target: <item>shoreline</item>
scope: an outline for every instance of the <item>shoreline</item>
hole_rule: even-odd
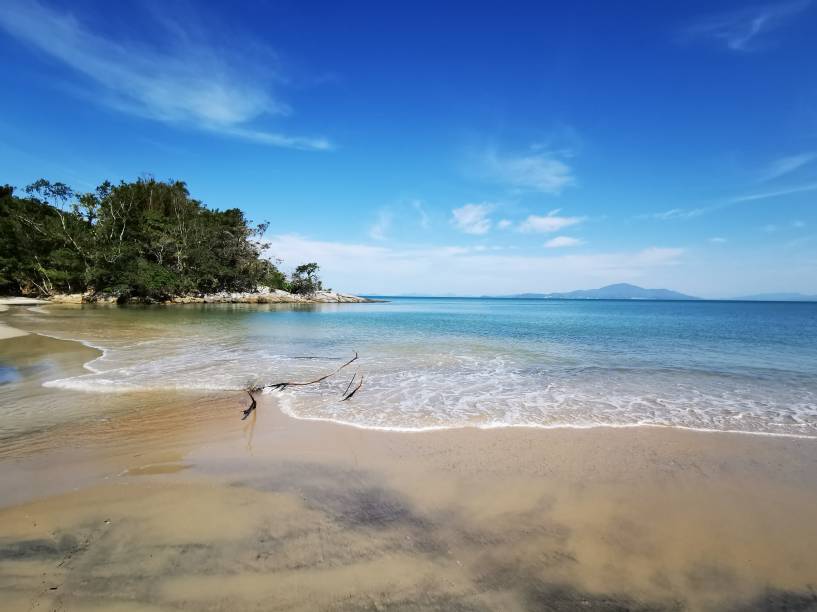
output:
[[[537,428],[533,427],[463,428],[404,433],[289,417],[275,394],[258,394],[258,407],[246,421],[239,420],[247,399],[240,393],[188,391],[105,394],[99,410],[0,446],[0,592],[10,608],[37,605],[86,609],[231,609],[362,610],[370,607],[443,610],[616,609],[764,609],[779,601],[809,604],[817,578],[817,529],[810,512],[817,504],[817,445],[789,437],[712,435],[670,427]],[[38,352],[56,357],[56,349],[65,351],[65,363],[75,371],[90,362],[88,345],[32,333]],[[89,405],[88,394],[39,387],[39,398]]]
[[[6,500],[16,490],[34,493],[0,505],[5,532],[0,541],[0,588],[10,601],[69,602],[74,607],[114,607],[122,591],[142,606],[249,610],[263,602],[266,608],[306,609],[364,609],[372,599],[381,607],[448,610],[470,600],[477,609],[528,610],[560,602],[561,609],[733,609],[765,609],[771,601],[810,601],[817,533],[809,510],[817,500],[814,445],[795,440],[707,436],[699,432],[672,430],[446,430],[414,436],[300,421],[280,412],[273,398],[264,396],[249,423],[238,421],[240,410],[229,397],[210,400],[207,418],[201,418],[201,401],[159,393],[175,404],[141,416],[122,414],[68,434],[69,444],[1,463]]]
[[[258,405],[249,423],[240,418],[245,402],[239,391],[161,391],[124,393],[133,400],[149,394],[152,400],[170,396],[181,406],[153,401],[145,403],[154,407],[149,419],[156,422],[172,416],[168,422],[171,427],[184,427],[184,419],[197,419],[196,407],[201,403],[220,409],[201,420],[202,428],[190,427],[192,436],[182,435],[183,446],[194,447],[211,445],[216,454],[224,451],[226,440],[219,429],[225,429],[232,434],[249,428],[251,437],[277,439],[280,432],[295,432],[295,440],[286,441],[283,447],[261,452],[264,456],[292,452],[297,440],[309,440],[313,448],[298,449],[306,455],[333,451],[321,448],[320,439],[377,441],[378,446],[391,449],[396,447],[415,448],[429,446],[437,448],[439,443],[450,451],[453,444],[465,452],[471,443],[478,441],[480,447],[497,441],[517,443],[521,440],[565,444],[576,443],[587,449],[599,446],[600,441],[612,441],[620,449],[632,449],[632,445],[653,446],[653,440],[660,441],[658,453],[670,456],[679,450],[704,449],[719,456],[724,448],[768,449],[770,444],[778,450],[798,449],[810,458],[810,462],[817,469],[817,447],[812,446],[810,437],[739,435],[745,433],[650,425],[573,427],[569,426],[541,427],[523,425],[493,428],[484,428],[467,426],[407,431],[356,426],[337,421],[294,417],[283,410],[277,398],[267,395],[257,397]],[[117,447],[107,447],[107,436],[132,435],[117,429],[116,421],[134,421],[139,415],[122,412],[100,420],[95,418],[65,422],[47,430],[33,432],[34,437],[67,435],[69,439],[81,439],[87,427],[101,429],[88,439],[92,450],[114,451]],[[0,452],[0,465],[12,458],[17,464],[33,457],[31,453],[11,456]],[[267,426],[255,431],[258,418],[267,421]],[[151,452],[140,452],[133,457],[147,457]],[[151,422],[150,435],[156,434],[155,423]],[[127,458],[130,450],[115,450]],[[786,466],[774,465],[776,472]],[[600,459],[596,453],[592,464]],[[71,488],[69,483],[65,483],[66,490]],[[599,463],[591,471],[601,468]],[[4,507],[0,497],[0,511]],[[588,465],[579,468],[587,471]],[[116,475],[110,472],[105,478]],[[151,437],[139,439],[149,441]]]
[[[254,292],[223,292],[211,294],[201,294],[170,296],[164,299],[158,299],[137,297],[127,298],[112,294],[71,294],[55,295],[48,298],[48,303],[67,304],[158,304],[162,305],[193,304],[310,304],[337,303],[347,304],[356,303],[372,303],[385,302],[386,300],[365,298],[349,294],[329,291],[319,291],[313,294],[305,295],[291,293],[281,290],[270,290]]]
[[[29,332],[19,329],[9,325],[4,322],[0,321],[0,340],[10,339],[13,338],[28,335]],[[0,306],[0,312],[4,311],[2,306]]]
[[[28,332],[15,328],[4,323],[0,322],[0,340],[4,340],[28,335]]]
[[[24,336],[29,333],[9,325],[2,321],[0,321],[0,340],[10,339],[12,338]],[[0,300],[0,313],[8,312],[9,305]]]
[[[413,428],[409,427],[394,427],[358,424],[351,422],[319,417],[303,417],[295,415],[288,411],[282,410],[285,415],[295,420],[326,423],[368,431],[387,432],[406,434],[420,434],[447,431],[472,430],[486,431],[512,429],[523,429],[547,431],[554,430],[575,430],[636,429],[647,428],[661,430],[674,430],[708,434],[742,435],[817,441],[817,435],[793,434],[775,432],[709,429],[692,427],[680,425],[666,425],[654,423],[614,424],[560,424],[546,425],[526,423],[522,424],[513,424],[495,423],[484,425],[444,425]],[[240,388],[232,391],[241,391]]]
[[[165,299],[159,299],[135,297],[123,299],[123,297],[115,294],[95,293],[58,294],[43,298],[34,298],[15,296],[0,297],[0,313],[9,306],[56,304],[107,304],[116,305],[139,304],[173,305],[180,304],[325,304],[339,303],[343,304],[362,303],[387,303],[387,299],[369,298],[332,291],[320,291],[310,295],[293,294],[282,290],[271,290],[254,292],[223,292],[212,294],[202,294],[170,296]]]
[[[281,412],[290,418],[301,421],[332,424],[366,431],[389,432],[411,434],[417,434],[442,431],[524,429],[548,431],[553,430],[637,429],[646,428],[661,430],[674,430],[713,434],[742,435],[817,441],[817,435],[745,430],[713,429],[672,424],[646,423],[601,423],[579,424],[570,423],[548,424],[524,423],[498,423],[467,425],[459,424],[418,427],[384,426],[362,424],[344,420],[319,417],[299,416],[284,408],[280,408]],[[98,370],[89,365],[106,356],[108,349],[84,340],[47,334],[42,332],[22,330],[9,326],[0,320],[0,340],[13,338],[32,334],[45,338],[76,343],[86,348],[98,351],[100,355],[82,364],[82,368],[97,374]],[[125,388],[116,391],[79,389],[73,388],[75,392],[114,396],[133,393],[196,393],[196,389],[178,388]],[[228,389],[224,388],[206,388],[198,391],[204,393],[223,393],[242,392],[243,388]],[[48,381],[42,386],[59,390],[65,388],[47,383],[54,381]],[[0,305],[0,313],[4,312],[2,303]]]

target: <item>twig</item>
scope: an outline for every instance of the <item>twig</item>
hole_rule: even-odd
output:
[[[363,381],[363,375],[361,375],[360,380],[357,386],[349,393],[342,398],[341,401],[346,401],[352,398],[358,390],[362,387]]]
[[[251,399],[251,403],[249,407],[242,411],[243,412],[242,421],[247,419],[252,412],[256,409],[256,400],[252,394],[252,390],[246,390]]]
[[[354,357],[342,365],[332,372],[314,380],[307,382],[283,382],[265,385],[259,387],[255,387],[249,390],[252,391],[259,391],[265,388],[270,388],[279,390],[283,390],[290,386],[305,386],[319,383],[336,374],[341,370],[358,359],[358,354],[356,351]]]
[[[353,376],[350,380],[346,388],[342,394],[342,397],[345,397],[354,382],[357,375],[358,375],[359,369],[353,374]]]

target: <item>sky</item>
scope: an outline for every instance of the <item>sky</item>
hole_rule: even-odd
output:
[[[240,207],[256,222],[269,220],[269,252],[286,271],[305,261],[318,261],[326,286],[366,294],[478,295],[562,291],[626,282],[714,298],[766,292],[817,292],[817,0],[797,0],[760,4],[706,1],[670,2],[232,2],[1,0],[0,5],[0,182],[22,187],[43,176],[86,192],[102,181],[147,177],[185,180],[192,195],[214,208]]]

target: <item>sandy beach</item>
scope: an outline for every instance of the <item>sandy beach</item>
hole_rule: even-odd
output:
[[[4,324],[0,323],[0,341],[9,338],[13,338],[26,335],[28,333],[23,331],[9,326]],[[3,306],[0,306],[0,311],[2,311]]]
[[[817,606],[817,443],[813,440],[753,435],[705,433],[663,428],[530,429],[461,429],[422,433],[383,432],[294,419],[280,413],[275,395],[263,395],[249,420],[239,420],[248,399],[240,393],[81,395],[85,402],[103,402],[105,415],[77,419],[4,441],[0,448],[0,589],[4,610],[367,610],[655,610],[809,610]],[[30,335],[0,341],[4,363],[21,364],[35,354],[58,354],[78,367],[90,357],[88,347]],[[42,394],[66,394],[58,389],[43,389]],[[39,338],[24,351],[20,344]]]
[[[24,298],[2,298],[0,301],[0,313],[7,312],[10,305],[25,305],[41,303],[39,300],[31,300],[30,302]],[[0,340],[22,336],[28,333],[8,325],[0,320]]]
[[[817,612],[817,86],[817,0],[738,2],[389,2],[0,0],[0,302],[0,612]]]

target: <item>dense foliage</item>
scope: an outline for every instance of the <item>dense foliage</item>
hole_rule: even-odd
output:
[[[310,295],[323,289],[322,284],[318,276],[319,267],[317,263],[308,263],[299,266],[295,269],[291,277],[290,284],[290,290],[294,293]]]
[[[255,291],[259,286],[290,289],[290,283],[272,262],[261,256],[266,246],[260,241],[269,224],[251,225],[240,209],[212,210],[190,196],[184,183],[141,179],[133,182],[114,185],[107,181],[89,193],[77,194],[64,184],[40,180],[25,189],[26,197],[19,197],[10,186],[0,186],[0,293],[49,295],[54,293],[107,292],[127,298],[134,297],[162,298],[177,295],[226,291]],[[320,287],[316,264],[308,264],[293,275],[294,291],[310,294]]]

